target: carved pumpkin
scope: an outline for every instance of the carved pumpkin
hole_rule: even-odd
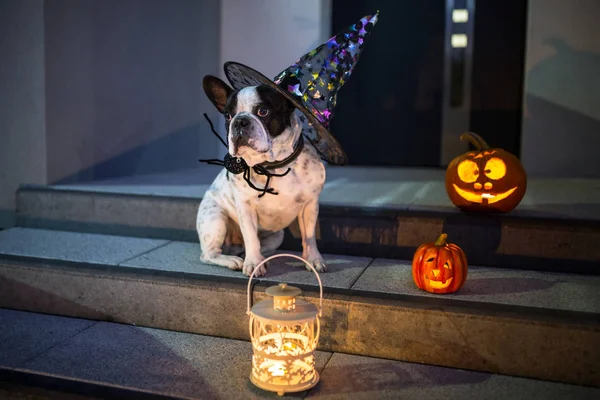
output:
[[[470,141],[477,149],[457,157],[448,165],[445,182],[448,195],[453,204],[464,211],[477,212],[509,212],[519,204],[525,194],[527,183],[527,176],[521,163],[513,154],[501,149],[490,149],[489,145],[477,134],[469,132],[461,134],[460,139]]]
[[[447,243],[447,234],[442,233],[435,243],[429,243],[421,245],[416,251],[412,263],[412,271],[413,279],[418,288],[433,293],[441,294],[454,292],[460,289],[466,280],[467,276],[468,268],[466,256],[460,247],[451,243]]]

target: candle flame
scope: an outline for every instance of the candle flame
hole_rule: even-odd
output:
[[[270,372],[272,376],[284,376],[286,373],[287,372],[284,366],[280,364],[275,364],[268,368],[268,372]]]
[[[296,343],[290,342],[286,342],[283,346],[284,350],[290,351],[291,350],[295,350],[297,347]]]

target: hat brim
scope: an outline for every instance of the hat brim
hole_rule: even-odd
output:
[[[227,78],[234,89],[239,89],[250,86],[266,85],[284,96],[307,118],[310,125],[309,129],[313,130],[316,135],[305,134],[323,159],[331,164],[339,165],[343,165],[347,164],[347,156],[341,145],[337,140],[300,101],[285,90],[281,88],[270,79],[254,69],[243,64],[229,61],[224,64],[224,71]]]

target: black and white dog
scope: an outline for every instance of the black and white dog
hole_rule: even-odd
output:
[[[224,169],[218,175],[200,203],[196,224],[201,247],[200,261],[239,270],[248,276],[269,255],[275,252],[282,242],[285,230],[297,217],[301,231],[303,251],[302,257],[308,261],[319,271],[326,271],[326,266],[316,244],[315,232],[319,208],[318,198],[325,182],[325,168],[317,152],[310,142],[302,138],[302,125],[296,115],[294,105],[283,96],[267,86],[250,86],[235,91],[219,78],[207,75],[203,81],[206,94],[226,120],[228,150],[230,155],[243,158],[250,167],[260,164],[284,160],[298,148],[299,141],[305,141],[300,153],[288,164],[271,172],[282,174],[291,169],[285,176],[274,178],[270,184],[278,194],[259,197],[257,191],[249,186],[241,174],[233,174]],[[256,186],[264,187],[267,179],[265,175],[253,174],[251,179]],[[264,265],[254,275],[263,276],[266,270]]]

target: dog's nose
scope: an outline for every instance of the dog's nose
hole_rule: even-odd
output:
[[[234,121],[234,128],[238,129],[243,128],[247,128],[250,123],[250,121],[246,118],[242,118],[244,117],[240,118],[239,118]]]

